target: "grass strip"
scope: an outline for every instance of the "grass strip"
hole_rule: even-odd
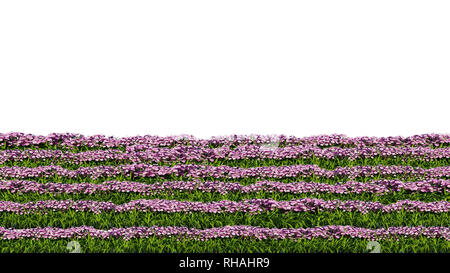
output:
[[[137,182],[151,184],[156,183],[160,183],[168,181],[186,181],[211,182],[215,181],[230,182],[237,182],[243,185],[250,185],[262,180],[262,177],[242,177],[238,178],[222,177],[217,178],[213,177],[195,177],[183,175],[174,175],[176,174],[148,177],[137,177],[132,174],[124,175],[125,174],[120,174],[112,176],[104,176],[93,178],[88,176],[86,177],[73,177],[61,176],[56,174],[38,177],[25,177],[19,179],[31,179],[36,182],[43,183],[51,182],[72,184],[75,183],[90,183],[99,184],[112,180]],[[343,183],[350,180],[361,182],[367,182],[385,179],[390,180],[401,180],[405,182],[413,181],[415,182],[430,179],[425,175],[412,176],[403,174],[392,174],[386,175],[378,174],[370,176],[362,176],[351,178],[348,176],[341,176],[329,177],[317,176],[313,174],[312,176],[306,175],[299,175],[295,177],[285,177],[281,178],[277,177],[264,177],[264,180],[273,181],[277,181],[285,183],[297,182],[301,181],[308,182],[312,182],[332,184]],[[11,176],[0,176],[1,179],[18,179],[17,177]],[[449,179],[450,177],[442,174],[441,179]]]
[[[11,167],[15,166],[22,167],[34,168],[42,166],[57,165],[70,170],[76,170],[83,167],[113,166],[124,165],[139,163],[161,166],[173,166],[179,164],[189,164],[211,166],[225,166],[245,168],[256,167],[278,166],[297,165],[315,165],[328,170],[333,170],[339,167],[372,166],[376,166],[380,165],[387,166],[406,166],[426,168],[444,167],[450,165],[450,158],[444,158],[427,161],[423,160],[413,159],[406,157],[387,158],[383,157],[375,157],[377,158],[349,160],[345,158],[339,159],[304,158],[292,159],[250,159],[228,160],[200,161],[183,161],[157,162],[146,160],[136,162],[129,160],[114,160],[92,161],[77,163],[73,163],[67,160],[51,159],[42,159],[32,160],[28,159],[21,161],[7,161],[0,164],[0,167]]]
[[[289,200],[305,198],[314,198],[326,200],[355,200],[377,202],[384,204],[388,204],[403,200],[409,200],[426,202],[443,201],[450,202],[450,195],[448,192],[444,193],[432,192],[434,193],[413,193],[405,191],[394,192],[386,194],[380,195],[373,193],[366,193],[358,194],[354,193],[348,194],[326,193],[301,193],[297,194],[278,192],[272,192],[262,191],[250,193],[240,193],[242,192],[222,194],[217,192],[185,191],[187,192],[171,191],[149,195],[145,195],[138,193],[131,192],[127,193],[121,192],[114,192],[89,194],[61,193],[38,193],[34,192],[28,193],[22,193],[18,192],[12,193],[8,191],[0,191],[0,201],[9,201],[22,203],[49,200],[72,200],[76,201],[80,200],[109,201],[118,204],[126,203],[132,200],[145,199],[159,199],[188,201],[211,202],[225,200],[236,201],[240,201],[248,199],[260,199]]]
[[[92,238],[68,239],[25,239],[8,241],[0,239],[0,253],[67,253],[71,251],[67,247],[70,242],[75,241],[79,243],[81,253],[369,253],[368,240],[357,238],[324,239],[320,238],[295,240],[284,239],[280,240],[259,240],[243,238],[212,239],[204,242],[186,239],[181,241],[174,238],[166,238],[151,237],[147,238],[135,238],[128,241],[121,239],[104,239]],[[417,238],[409,238],[387,239],[377,241],[380,245],[380,253],[448,253],[450,249],[448,241],[442,238],[429,238],[422,236]]]
[[[6,212],[0,213],[0,226],[18,229],[40,227],[55,227],[66,228],[85,225],[101,229],[109,229],[115,227],[150,226],[182,226],[202,229],[232,225],[246,225],[273,228],[302,228],[331,225],[347,225],[374,229],[379,228],[386,228],[396,226],[439,226],[448,227],[450,223],[450,216],[447,212],[438,214],[427,212],[418,213],[402,211],[393,213],[371,212],[364,214],[357,212],[348,212],[337,210],[332,212],[328,211],[308,212],[283,212],[275,210],[253,215],[244,212],[226,213],[216,213],[218,214],[199,212],[187,213],[141,212],[137,211],[120,213],[110,212],[104,212],[97,214],[90,212],[77,212],[70,210],[65,212],[57,211],[48,211],[47,213],[17,214]]]

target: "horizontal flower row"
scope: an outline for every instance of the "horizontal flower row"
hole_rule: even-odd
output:
[[[166,226],[136,227],[114,228],[106,230],[97,229],[93,227],[82,226],[63,229],[52,227],[19,229],[15,229],[0,227],[0,237],[4,240],[8,240],[28,238],[43,239],[86,238],[85,237],[106,239],[113,238],[121,238],[127,240],[134,238],[144,238],[153,236],[160,237],[176,237],[180,239],[207,240],[217,238],[251,238],[260,240],[267,239],[311,239],[315,238],[336,239],[344,237],[358,238],[371,240],[390,239],[395,239],[401,237],[417,237],[422,236],[430,238],[443,238],[450,241],[450,228],[441,226],[431,227],[418,226],[414,227],[393,227],[373,229],[349,226],[321,226],[309,228],[268,228],[252,226],[228,226],[205,229],[200,229],[184,227]]]
[[[92,147],[107,148],[136,145],[157,146],[189,145],[200,146],[222,146],[256,144],[279,143],[283,145],[314,145],[323,147],[339,145],[362,146],[430,146],[437,147],[450,144],[450,135],[440,134],[426,134],[407,137],[396,136],[394,137],[357,137],[353,138],[342,135],[323,135],[298,138],[299,137],[281,135],[275,136],[254,135],[244,136],[235,135],[220,137],[213,137],[209,139],[198,139],[191,135],[169,136],[165,137],[145,135],[146,136],[121,137],[123,138],[107,137],[103,135],[84,136],[80,134],[73,134],[69,133],[61,134],[54,133],[46,136],[27,134],[17,132],[0,134],[0,145],[25,147],[35,145],[59,145],[67,147]]]
[[[259,181],[250,185],[242,185],[237,182],[207,181],[203,182],[197,181],[172,181],[158,182],[151,184],[137,182],[119,181],[107,181],[100,184],[80,183],[69,184],[61,183],[41,183],[33,181],[15,180],[0,180],[0,190],[8,191],[12,193],[24,193],[35,192],[41,194],[89,194],[119,192],[126,193],[139,193],[145,195],[151,195],[161,193],[169,193],[175,191],[186,191],[217,192],[223,194],[238,192],[245,193],[251,193],[263,191],[268,192],[291,193],[295,194],[310,193],[359,194],[366,193],[385,194],[393,192],[404,191],[423,193],[450,191],[450,180],[432,179],[432,180],[405,182],[398,180],[378,180],[366,182],[349,181],[339,184],[331,184],[311,182],[301,182],[286,183],[275,181]]]
[[[98,214],[104,212],[113,212],[117,213],[134,211],[151,212],[163,212],[167,213],[180,212],[230,213],[241,212],[255,214],[277,209],[283,211],[300,212],[333,211],[338,210],[351,212],[354,211],[363,213],[374,212],[388,213],[401,211],[418,212],[447,213],[450,208],[450,202],[444,201],[424,202],[420,201],[404,200],[389,204],[384,204],[377,202],[354,200],[326,200],[310,198],[304,198],[295,200],[283,201],[278,201],[270,199],[248,199],[240,201],[235,201],[225,200],[210,202],[185,201],[158,199],[145,199],[133,200],[127,203],[121,204],[116,204],[112,202],[108,202],[89,200],[81,200],[77,201],[69,200],[50,200],[22,203],[7,201],[0,201],[0,212],[10,212],[18,214],[26,214],[38,212],[55,211],[65,211],[70,210],[84,212],[92,212]]]
[[[211,148],[188,146],[175,147],[174,149],[168,148],[147,147],[145,151],[129,151],[123,152],[119,150],[99,150],[74,153],[66,151],[56,150],[35,150],[31,149],[23,150],[8,150],[0,151],[0,164],[10,161],[39,160],[49,159],[78,164],[85,162],[115,160],[125,160],[133,163],[156,162],[183,162],[192,161],[205,162],[219,160],[264,159],[290,159],[301,158],[338,159],[345,158],[350,160],[361,159],[369,159],[377,157],[390,158],[396,158],[400,157],[414,160],[414,159],[427,161],[445,158],[450,158],[450,148],[440,148],[436,149],[420,147],[378,147],[344,148],[335,147],[323,149],[316,146],[291,146],[283,148],[266,147],[255,145],[248,145],[246,146],[240,146],[235,149],[229,147]]]
[[[365,166],[339,167],[332,170],[328,170],[315,165],[298,165],[244,168],[225,166],[210,166],[191,164],[185,165],[165,166],[161,166],[145,164],[131,164],[129,165],[86,167],[81,167],[75,170],[66,169],[59,166],[43,166],[32,168],[14,166],[12,167],[0,167],[0,177],[5,178],[9,177],[19,179],[57,176],[71,178],[80,177],[84,178],[88,177],[95,179],[102,177],[113,177],[121,175],[125,176],[144,177],[184,176],[194,178],[229,178],[229,179],[254,177],[259,178],[269,177],[276,178],[283,178],[303,176],[313,176],[330,178],[337,177],[347,177],[351,179],[358,177],[366,177],[400,175],[403,177],[419,177],[424,179],[446,177],[450,177],[450,166],[439,167],[426,169],[417,167],[405,166]]]

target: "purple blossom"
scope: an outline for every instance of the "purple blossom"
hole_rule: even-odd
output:
[[[400,175],[403,177],[429,179],[450,177],[450,166],[437,167],[428,169],[424,168],[407,166],[366,166],[338,167],[332,170],[328,170],[315,165],[295,165],[262,167],[244,168],[225,166],[209,166],[193,164],[183,164],[172,166],[161,166],[145,164],[129,164],[131,165],[85,167],[81,167],[75,170],[66,169],[56,165],[42,166],[31,168],[14,166],[12,167],[0,167],[0,178],[15,178],[19,179],[30,178],[48,177],[57,175],[61,177],[76,178],[76,177],[97,179],[101,177],[112,177],[121,175],[126,176],[133,175],[133,177],[161,177],[173,175],[178,176],[185,176],[193,178],[251,178],[249,177],[262,178],[268,177],[272,178],[307,177],[312,176],[330,178],[347,177],[351,179],[358,177],[363,177],[370,178],[376,176],[384,177],[394,175]]]
[[[193,146],[182,146],[171,148],[129,146],[125,152],[117,149],[87,151],[83,152],[75,153],[59,150],[36,150],[32,149],[20,150],[8,150],[0,151],[0,163],[30,160],[42,160],[46,159],[55,160],[76,164],[80,164],[86,162],[101,162],[109,160],[124,160],[135,163],[179,162],[184,163],[189,161],[196,162],[213,162],[217,160],[273,159],[281,160],[284,159],[308,159],[312,158],[325,159],[346,159],[350,160],[363,159],[372,159],[377,157],[413,159],[425,161],[430,161],[438,159],[446,159],[450,158],[450,148],[408,147],[376,147],[342,148],[338,147],[322,148],[315,146],[291,146],[283,148],[269,149],[256,145],[246,145],[232,149],[227,146],[212,149],[212,148]]]
[[[404,191],[410,193],[438,193],[442,195],[441,201],[430,202],[403,200],[387,204],[372,201],[306,198],[279,201],[271,199],[246,199],[239,201],[224,200],[211,202],[202,202],[154,199],[133,200],[123,204],[90,200],[42,200],[23,203],[8,201],[0,201],[0,213],[27,214],[71,211],[75,213],[85,212],[100,213],[150,212],[173,213],[232,213],[241,212],[253,215],[273,211],[285,213],[329,211],[334,212],[340,211],[362,213],[393,213],[402,211],[420,213],[449,214],[450,203],[446,197],[450,187],[450,166],[427,168],[407,166],[364,166],[340,167],[330,170],[314,165],[292,165],[243,168],[226,166],[213,166],[194,164],[227,160],[273,159],[277,160],[304,159],[336,160],[395,159],[431,161],[440,159],[444,162],[450,158],[450,135],[428,134],[405,137],[362,137],[352,138],[341,135],[325,135],[299,138],[291,136],[234,136],[199,139],[189,135],[162,137],[150,135],[118,138],[100,135],[86,136],[75,134],[52,134],[45,136],[16,133],[0,134],[0,164],[7,165],[12,162],[50,160],[53,164],[70,163],[79,165],[83,163],[113,161],[133,164],[90,167],[80,167],[75,170],[66,169],[58,165],[43,166],[32,168],[15,166],[9,167],[0,167],[0,191],[15,193],[59,194],[134,193],[145,195],[179,192],[255,193],[262,191],[270,193],[313,194],[329,193],[334,194],[359,194],[370,193],[380,195]],[[215,238],[300,239],[325,238],[329,239],[347,237],[375,240],[391,238],[422,236],[450,240],[449,225],[432,227],[395,227],[372,229],[349,226],[320,226],[308,228],[267,228],[252,226],[227,226],[205,229],[165,226],[113,228],[105,230],[84,226],[66,228],[42,227],[22,229],[0,227],[0,239],[45,238],[51,239],[92,237],[97,238],[122,238],[126,240],[154,236],[185,238],[197,240],[207,240]],[[325,179],[339,178],[348,180],[332,184],[300,181],[287,184],[273,179],[318,177]],[[68,179],[86,180],[103,178],[110,181],[99,183],[59,183],[50,181],[56,176]],[[163,182],[145,183],[118,180],[151,177],[168,180]],[[257,182],[250,185],[242,185],[232,179],[256,178]],[[88,149],[84,152],[73,152],[73,148]],[[175,162],[170,166],[157,166],[165,162]],[[56,145],[58,150],[44,148]],[[358,182],[356,178],[364,178],[365,182]],[[32,180],[45,179],[45,183]],[[175,178],[183,181],[170,181]],[[40,150],[33,147],[41,145]]]
[[[203,146],[216,145],[221,146],[257,144],[264,144],[271,143],[275,141],[288,146],[297,145],[310,145],[324,147],[338,145],[355,146],[359,147],[370,146],[408,146],[437,147],[450,144],[450,135],[446,134],[426,134],[407,137],[357,137],[353,138],[342,135],[322,135],[298,138],[299,137],[281,135],[277,136],[265,136],[261,135],[251,136],[240,136],[236,135],[221,137],[213,137],[209,139],[198,139],[191,135],[173,136],[162,137],[149,135],[117,138],[111,136],[109,137],[102,135],[84,136],[80,134],[73,134],[69,133],[61,134],[54,133],[46,136],[26,134],[18,132],[0,134],[0,145],[25,147],[33,145],[59,145],[67,147],[84,147],[107,148],[116,148],[120,146],[133,146],[138,145],[155,147],[184,146],[188,143],[193,146]]]
[[[321,226],[309,228],[268,228],[252,226],[244,226],[227,226],[214,228],[204,229],[170,226],[133,227],[117,228],[112,228],[108,230],[102,230],[87,226],[71,227],[67,229],[51,227],[38,228],[16,229],[0,227],[0,235],[2,240],[11,240],[27,238],[63,239],[66,238],[84,238],[88,237],[105,239],[112,238],[121,238],[127,240],[134,238],[145,238],[154,236],[159,237],[173,237],[197,240],[208,240],[216,238],[251,238],[259,240],[270,239],[274,240],[285,239],[297,240],[302,239],[324,238],[327,239],[338,239],[344,237],[368,239],[369,240],[378,240],[403,237],[415,238],[422,236],[429,238],[443,238],[448,241],[450,240],[450,228],[446,227],[426,227],[422,226],[410,227],[405,226],[373,229],[349,226]]]
[[[127,203],[121,204],[117,204],[110,202],[87,200],[71,201],[73,200],[50,200],[21,203],[6,201],[0,201],[0,212],[9,212],[19,214],[26,214],[38,212],[57,211],[89,211],[97,214],[103,212],[114,212],[118,213],[134,211],[149,212],[163,212],[167,213],[180,212],[230,213],[241,212],[245,212],[253,214],[276,210],[291,212],[300,212],[333,211],[338,210],[350,212],[355,211],[363,213],[374,212],[379,212],[388,213],[401,211],[418,212],[447,213],[450,208],[450,202],[444,201],[427,202],[407,200],[402,200],[387,205],[377,202],[354,200],[326,200],[311,198],[298,199],[285,201],[278,201],[270,199],[247,199],[240,201],[236,201],[224,200],[212,202],[181,201],[177,200],[153,199],[147,199],[133,200]]]
[[[168,181],[149,184],[139,182],[121,181],[107,181],[99,184],[83,183],[74,183],[70,184],[49,182],[45,183],[23,180],[0,180],[0,190],[9,191],[12,193],[23,193],[34,192],[42,194],[50,193],[53,194],[87,194],[104,193],[121,192],[125,193],[129,192],[138,193],[145,195],[152,195],[160,193],[170,193],[174,191],[182,191],[191,192],[195,191],[210,192],[217,192],[223,194],[237,192],[248,193],[264,191],[267,192],[277,192],[297,194],[306,193],[363,194],[361,193],[373,193],[381,195],[395,192],[404,191],[423,193],[442,192],[450,190],[450,180],[434,179],[429,180],[405,182],[398,180],[375,180],[367,182],[347,181],[343,183],[333,184],[300,181],[298,182],[286,183],[275,181],[259,181],[250,185],[242,185],[237,182],[207,181]]]

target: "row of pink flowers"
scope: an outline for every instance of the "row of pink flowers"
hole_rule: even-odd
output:
[[[118,192],[123,193],[137,193],[145,195],[152,195],[160,193],[169,193],[185,191],[188,192],[198,191],[205,192],[217,192],[222,194],[233,193],[249,193],[262,191],[267,192],[290,193],[294,194],[307,193],[361,194],[366,193],[385,194],[402,191],[421,193],[443,192],[450,190],[450,180],[436,179],[429,180],[405,182],[398,180],[375,180],[367,182],[349,181],[337,184],[331,184],[311,182],[298,182],[286,183],[275,181],[259,181],[250,185],[242,185],[237,182],[207,181],[202,182],[198,181],[172,181],[158,182],[151,184],[137,182],[119,181],[107,181],[100,184],[82,183],[75,183],[71,184],[50,182],[46,183],[42,183],[34,181],[20,180],[0,180],[0,190],[7,191],[14,193],[24,193],[35,192],[41,194],[89,194]]]
[[[133,227],[113,228],[106,230],[97,229],[93,227],[85,226],[73,227],[64,229],[51,227],[19,229],[15,229],[0,227],[0,235],[1,239],[6,240],[21,239],[25,238],[46,239],[85,238],[99,238],[103,239],[116,238],[121,238],[127,240],[134,238],[161,237],[175,237],[179,239],[208,240],[216,238],[249,238],[261,240],[266,239],[304,239],[323,238],[328,239],[351,238],[357,238],[373,240],[408,238],[416,238],[420,236],[431,238],[443,238],[450,241],[450,228],[438,226],[434,227],[426,227],[422,226],[410,227],[405,226],[374,229],[350,226],[333,226],[321,226],[309,228],[268,228],[252,226],[228,226],[205,229],[200,229],[184,227],[168,226]]]
[[[0,164],[11,161],[40,160],[48,159],[66,162],[76,164],[95,161],[100,162],[110,160],[124,160],[133,163],[180,162],[194,161],[199,162],[213,162],[217,160],[264,159],[294,159],[298,158],[307,159],[313,158],[326,159],[340,159],[345,158],[351,160],[359,159],[388,158],[403,158],[408,160],[413,159],[428,161],[446,158],[450,158],[450,148],[440,148],[434,149],[426,147],[375,147],[345,148],[335,147],[322,149],[316,146],[291,146],[283,148],[268,148],[256,145],[248,145],[244,146],[240,146],[235,149],[228,147],[212,148],[192,146],[183,146],[172,148],[166,148],[148,147],[144,150],[131,150],[124,152],[116,149],[106,150],[97,150],[74,153],[66,151],[56,150],[36,150],[32,149],[22,150],[8,150],[0,151]]]
[[[271,199],[247,199],[240,201],[236,201],[224,200],[212,202],[184,201],[160,199],[145,199],[133,200],[127,203],[121,204],[117,204],[110,202],[87,200],[81,200],[77,201],[69,200],[49,200],[21,203],[9,201],[0,201],[0,212],[10,212],[18,214],[26,214],[38,212],[57,211],[69,211],[92,212],[98,214],[104,212],[116,212],[116,213],[137,211],[146,212],[163,212],[167,213],[180,212],[230,213],[243,212],[254,214],[261,213],[267,211],[278,210],[288,212],[308,212],[341,210],[341,211],[366,213],[371,212],[379,212],[386,213],[403,211],[416,212],[448,213],[450,207],[450,202],[444,201],[425,202],[421,201],[403,200],[388,204],[383,204],[378,202],[355,200],[327,200],[311,198],[298,199],[285,201],[278,201]]]
[[[351,179],[358,177],[367,177],[369,178],[378,176],[383,177],[394,175],[400,175],[404,178],[420,178],[425,179],[450,177],[450,166],[430,168],[425,168],[406,166],[366,166],[338,167],[332,170],[325,169],[315,165],[300,165],[278,166],[245,168],[225,166],[209,166],[193,164],[168,166],[161,166],[145,164],[131,164],[129,165],[85,167],[81,167],[75,170],[66,169],[56,165],[42,166],[31,168],[17,166],[0,168],[0,178],[13,178],[22,179],[27,178],[50,177],[57,175],[61,177],[73,178],[78,177],[96,179],[102,177],[130,176],[137,177],[149,177],[182,176],[196,178],[248,178],[252,177],[261,178],[269,177],[273,178],[304,177],[308,177],[312,176],[329,178],[338,177],[347,177]]]
[[[274,142],[286,145],[314,145],[323,147],[339,145],[362,146],[428,146],[437,147],[450,144],[450,135],[442,134],[430,134],[416,135],[408,137],[394,136],[396,137],[356,137],[352,138],[344,135],[323,135],[298,138],[299,137],[280,135],[276,136],[252,135],[243,136],[237,135],[218,137],[213,137],[209,139],[198,139],[191,135],[169,136],[165,137],[149,135],[117,138],[112,136],[108,137],[103,135],[84,136],[80,134],[65,133],[63,134],[56,133],[45,136],[39,135],[26,134],[18,132],[12,132],[14,133],[0,134],[0,145],[25,147],[35,145],[60,145],[68,147],[90,147],[109,148],[123,146],[139,145],[154,146],[191,145],[197,146],[222,145],[228,146],[233,145],[260,144],[265,144]]]

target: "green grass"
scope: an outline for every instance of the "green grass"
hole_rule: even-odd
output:
[[[60,194],[18,193],[12,193],[5,191],[0,191],[0,200],[18,202],[22,203],[29,202],[34,202],[40,200],[83,200],[110,201],[116,204],[120,204],[139,199],[164,199],[171,200],[194,201],[208,202],[224,200],[239,201],[247,199],[261,199],[288,200],[306,198],[314,198],[328,200],[357,200],[377,202],[384,204],[393,203],[402,200],[413,200],[426,202],[441,201],[450,201],[450,195],[448,192],[444,193],[411,193],[403,191],[380,195],[369,193],[357,194],[307,193],[295,194],[278,192],[274,193],[263,191],[252,193],[241,193],[243,192],[229,193],[224,195],[217,193],[196,191],[188,192],[172,191],[151,195],[144,195],[137,193],[122,193],[118,192],[87,194]]]
[[[8,212],[0,212],[0,226],[15,228],[47,227],[46,226],[65,228],[84,225],[104,229],[115,227],[148,226],[184,226],[204,229],[229,225],[248,225],[272,228],[300,228],[331,225],[348,225],[369,228],[386,228],[390,226],[448,226],[450,222],[450,217],[448,213],[434,213],[426,212],[420,213],[403,211],[390,213],[372,212],[365,214],[358,212],[346,212],[339,210],[334,211],[304,212],[281,212],[276,210],[253,215],[244,212],[230,213],[212,213],[198,212],[188,213],[140,212],[136,211],[119,213],[109,212],[104,212],[97,214],[90,212],[76,212],[72,210],[64,211],[51,211],[20,215]]]
[[[229,225],[249,225],[273,228],[289,228],[312,227],[330,225],[348,225],[375,229],[393,226],[450,226],[450,217],[449,213],[422,213],[401,211],[392,213],[372,212],[367,213],[335,211],[293,212],[270,211],[254,215],[242,212],[213,214],[200,212],[190,213],[134,212],[117,213],[105,212],[98,214],[87,212],[75,212],[70,210],[65,212],[57,211],[19,215],[7,212],[0,213],[0,226],[14,228],[26,228],[51,226],[65,228],[84,225],[104,229],[115,227],[144,226],[184,226],[204,229]],[[205,242],[185,239],[151,237],[126,241],[122,239],[98,239],[90,238],[58,239],[40,239],[0,240],[0,252],[69,252],[66,248],[68,242],[75,240],[79,242],[83,252],[219,252],[223,253],[254,252],[367,252],[367,240],[350,238],[333,239],[291,240],[259,240],[247,238],[213,239]],[[435,193],[414,193],[403,191],[380,195],[367,193],[359,194],[330,194],[326,193],[314,194],[309,193],[299,194],[259,192],[246,194],[240,193],[231,193],[224,195],[217,193],[169,191],[150,196],[134,193],[100,193],[92,195],[82,194],[64,194],[12,193],[0,190],[0,201],[26,202],[44,200],[85,200],[108,201],[121,204],[138,199],[165,199],[209,202],[223,200],[237,201],[255,198],[281,200],[308,198],[375,201],[387,204],[406,199],[429,202],[434,201],[450,201],[449,192]],[[387,158],[378,156],[372,159],[357,159],[353,161],[344,158],[326,159],[319,158],[278,160],[274,159],[217,160],[210,162],[172,162],[146,163],[162,166],[173,166],[177,164],[199,164],[213,166],[228,166],[246,168],[268,166],[303,165],[317,165],[322,168],[332,170],[338,167],[390,165],[420,167],[425,169],[450,165],[450,159],[439,159],[428,161],[406,157]],[[135,177],[131,175],[121,175],[94,179],[82,177],[70,178],[55,175],[50,177],[28,178],[41,183],[53,182],[66,183],[101,183],[108,180],[131,181],[149,183],[180,180],[217,181],[229,181],[238,182],[243,185],[249,185],[262,180],[280,181],[286,183],[301,181],[333,184],[353,180],[364,182],[381,179],[400,179],[406,181],[415,181],[425,179],[419,176],[413,177],[401,174],[396,175],[350,178],[344,176],[331,178],[312,176],[303,176],[284,178],[272,178],[250,177],[236,179],[207,177],[198,179],[186,176],[168,175],[164,177]],[[449,240],[422,237],[415,238],[402,238],[380,240],[381,252],[449,252]],[[73,170],[80,167],[111,166],[133,163],[129,161],[112,160],[99,162],[86,162],[79,165],[58,160],[26,160],[2,163],[0,167],[20,166],[31,168],[47,165],[59,165],[64,168]],[[0,142],[0,150],[15,149],[58,149],[74,153],[91,150],[108,150],[105,148],[76,147],[69,149],[60,145],[43,145],[28,147],[8,147]],[[445,144],[435,148],[448,148],[450,144]],[[125,151],[125,146],[120,146],[118,150]],[[333,145],[343,147],[352,147],[349,145]]]
[[[245,168],[255,167],[272,166],[301,165],[317,165],[322,168],[330,170],[336,169],[337,167],[370,166],[384,165],[385,166],[408,166],[426,168],[432,168],[446,166],[450,165],[450,158],[435,159],[430,161],[416,159],[412,159],[408,157],[395,157],[397,158],[388,157],[388,158],[379,156],[372,159],[363,159],[349,160],[345,158],[332,159],[310,158],[285,159],[281,160],[277,159],[245,159],[239,160],[221,159],[213,161],[193,161],[179,162],[179,161],[165,162],[143,161],[139,163],[162,166],[172,166],[176,164],[189,164],[213,166],[225,166]],[[7,161],[1,164],[0,167],[9,167],[16,166],[33,168],[41,166],[58,165],[66,169],[75,170],[81,167],[109,166],[133,164],[131,160],[115,160],[95,161],[83,162],[79,164],[74,164],[67,160],[51,159],[38,159],[28,160],[21,161]]]
[[[325,239],[299,240],[259,240],[247,238],[214,239],[203,242],[185,239],[178,241],[174,238],[164,238],[151,237],[147,238],[136,238],[126,241],[119,239],[99,239],[95,238],[65,239],[54,240],[50,239],[43,239],[35,240],[31,239],[11,240],[0,240],[0,252],[5,253],[68,253],[67,244],[72,241],[77,241],[80,245],[81,253],[141,253],[145,252],[154,253],[274,253],[365,253],[370,252],[367,248],[368,240],[353,238],[344,238],[329,240]],[[406,253],[433,252],[448,253],[450,250],[448,240],[422,237],[414,238],[400,238],[396,239],[387,239],[378,241],[381,253]]]
[[[43,183],[49,182],[68,183],[93,183],[98,184],[107,181],[115,180],[118,181],[128,181],[148,183],[171,181],[193,181],[193,180],[201,182],[206,181],[227,181],[238,182],[242,185],[250,185],[262,180],[277,181],[287,183],[300,181],[333,184],[344,182],[351,180],[355,181],[364,182],[383,179],[409,181],[419,181],[427,178],[424,176],[411,176],[402,174],[376,175],[369,177],[357,177],[352,179],[347,176],[335,177],[330,178],[315,176],[314,174],[311,176],[303,176],[279,178],[269,177],[254,177],[232,178],[220,178],[208,177],[196,178],[183,175],[179,176],[174,174],[162,176],[148,177],[136,177],[131,174],[127,175],[122,174],[115,176],[105,176],[94,179],[90,177],[84,177],[80,176],[71,178],[62,176],[56,174],[48,177],[26,177],[22,180],[31,180]],[[18,179],[10,176],[0,176],[0,179]],[[446,179],[450,178],[442,175],[441,178]]]

